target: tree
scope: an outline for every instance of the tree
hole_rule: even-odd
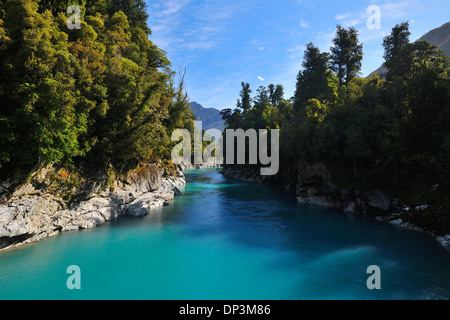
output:
[[[333,39],[334,47],[330,48],[331,52],[332,66],[334,71],[336,71],[340,84],[345,84],[347,83],[357,76],[361,68],[361,64],[363,57],[363,45],[359,44],[358,35],[358,31],[353,27],[346,29],[338,25],[335,38]]]
[[[0,95],[3,102],[0,112],[1,129],[0,130],[2,159],[7,160],[0,164],[3,168],[8,163],[17,168],[32,167],[41,163],[60,162],[83,154],[87,151],[80,142],[80,138],[87,130],[88,110],[82,108],[80,96],[76,88],[75,59],[69,52],[66,44],[68,38],[67,34],[57,28],[56,20],[48,9],[40,15],[37,2],[26,0],[8,1],[4,7],[4,19],[5,33],[10,41],[0,54],[1,64]]]
[[[309,99],[305,107],[307,113],[307,117],[316,121],[316,124],[320,124],[325,120],[327,113],[327,106],[323,104],[319,101],[316,99]]]
[[[225,122],[225,126],[228,128],[232,128],[233,124],[232,119],[232,114],[233,110],[229,108],[227,109],[223,109],[220,113],[224,122]]]
[[[274,84],[270,84],[268,87],[269,91],[269,99],[271,104],[277,107],[278,107],[280,103],[283,98],[284,94],[284,90],[283,86],[279,84],[275,86]]]
[[[319,49],[311,42],[307,45],[304,56],[304,60],[302,64],[303,68],[299,73],[297,79],[296,89],[294,97],[294,108],[300,110],[310,99],[327,100],[333,96],[333,76],[328,69],[330,57],[328,53],[321,53]]]
[[[225,123],[226,128],[233,129],[242,129],[245,121],[244,120],[242,116],[242,113],[240,109],[237,108],[233,110],[231,109],[225,109],[220,112],[221,116]]]
[[[419,41],[404,46],[392,60],[393,66],[389,71],[388,76],[394,84],[402,85],[402,98],[395,101],[395,108],[398,112],[398,124],[395,128],[395,138],[392,143],[403,152],[397,155],[402,163],[411,167],[432,168],[442,174],[443,158],[439,156],[442,151],[442,145],[448,133],[448,124],[450,120],[450,113],[449,109],[450,101],[450,60],[443,51],[425,41]]]
[[[147,21],[149,16],[147,12],[147,3],[143,0],[112,0],[109,10],[109,14],[112,15],[118,11],[122,11],[127,17],[132,27],[138,28],[145,31],[147,35],[151,34],[151,31],[147,24]]]
[[[150,41],[145,2],[130,0],[68,1],[82,6],[83,16],[81,30],[71,30],[67,29],[66,0],[12,0],[0,2],[0,123],[0,179],[20,173],[26,175],[39,165],[45,165],[50,163],[71,166],[82,163],[85,167],[102,168],[113,166],[117,173],[136,168],[139,162],[169,159],[171,142],[168,133],[175,127],[193,129],[193,115],[187,104],[182,81],[178,89],[174,87],[172,79],[174,74],[170,69],[170,63],[164,52]]]
[[[399,52],[405,45],[409,43],[409,37],[411,34],[409,31],[409,22],[402,22],[401,24],[397,24],[392,30],[391,34],[385,37],[383,41],[383,46],[385,51],[384,56],[388,70],[390,66],[391,59],[397,56]]]
[[[165,119],[164,123],[167,128],[168,133],[174,132],[177,129],[187,129],[191,134],[191,136],[194,136],[194,122],[193,122],[196,118],[190,106],[189,101],[188,95],[185,91],[185,85],[184,78],[186,70],[179,72],[179,78],[177,87],[175,86],[173,78],[174,74],[172,74],[169,85],[171,94],[164,97],[168,100],[171,100],[169,107],[169,116]],[[172,95],[175,98],[171,99]]]
[[[407,44],[402,47],[395,56],[390,59],[390,68],[388,74],[388,79],[395,80],[401,79],[406,80],[413,80],[420,76],[427,74],[436,76],[441,74],[445,74],[449,59],[444,52],[440,50],[435,46],[430,45],[427,41],[415,41],[417,42]]]
[[[243,110],[244,117],[245,116],[246,116],[250,110],[252,108],[251,103],[252,102],[250,94],[252,93],[252,90],[250,89],[250,85],[251,84],[242,82],[241,84],[242,88],[240,95],[241,99],[237,101],[237,107]]]
[[[259,86],[259,87],[257,90],[257,94],[253,100],[254,104],[254,108],[258,110],[258,109],[262,109],[266,106],[270,104],[270,100],[269,93],[268,89],[264,86]]]

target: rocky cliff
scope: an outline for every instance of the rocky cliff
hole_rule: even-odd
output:
[[[389,212],[399,210],[398,204],[398,200],[393,199],[386,191],[380,189],[371,191],[355,190],[344,188],[339,188],[331,182],[331,176],[323,164],[318,163],[300,167],[299,169],[298,180],[296,190],[297,198],[298,202],[312,204],[330,206],[343,211],[371,216],[382,216]]]
[[[11,191],[8,181],[0,184],[0,193],[2,204],[0,204],[0,251],[21,244],[40,240],[47,237],[53,236],[61,232],[95,227],[124,215],[131,216],[146,216],[152,208],[164,206],[174,199],[175,194],[174,189],[185,185],[184,175],[179,169],[175,176],[164,176],[164,170],[155,165],[148,166],[132,172],[124,178],[111,181],[107,175],[101,173],[94,179],[84,182],[77,192],[83,195],[81,200],[68,202],[62,192],[55,188],[50,178],[55,175],[55,169],[50,166],[39,171],[32,175],[28,182]]]

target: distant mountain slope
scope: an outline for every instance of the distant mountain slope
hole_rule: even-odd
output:
[[[450,22],[447,22],[447,23],[438,28],[432,30],[417,40],[420,41],[428,41],[430,44],[435,45],[446,53],[446,55],[450,57]]]
[[[426,41],[433,45],[436,45],[439,49],[445,51],[446,55],[450,57],[450,21],[438,28],[434,29],[430,31],[416,41]],[[382,76],[386,75],[388,71],[384,66],[382,66],[376,70],[369,75],[369,77],[374,74],[378,74]]]
[[[192,102],[190,105],[191,109],[194,113],[203,123],[203,130],[213,129],[217,129],[221,131],[225,130],[225,125],[219,110],[211,108],[205,108],[197,102]]]

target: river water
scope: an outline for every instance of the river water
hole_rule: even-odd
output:
[[[223,177],[214,169],[187,172],[187,185],[183,195],[170,206],[154,210],[145,218],[123,218],[94,229],[64,233],[55,237],[0,253],[0,299],[95,299],[218,300],[379,299],[450,299],[450,253],[446,251],[430,236],[325,208],[296,204],[294,195],[275,187],[237,181]],[[381,273],[381,290],[368,290],[367,285],[367,268],[372,265],[380,266]],[[67,268],[73,265],[80,267],[75,281],[81,285],[81,290],[69,290],[67,286]]]

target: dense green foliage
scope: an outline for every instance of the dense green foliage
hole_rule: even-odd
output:
[[[392,34],[384,38],[383,45],[385,51],[384,58],[386,62],[393,62],[393,58],[399,53],[402,48],[409,43],[409,38],[410,34],[409,29],[409,22],[405,22],[396,25],[392,30]],[[386,67],[390,68],[389,66]]]
[[[302,70],[298,73],[296,94],[290,101],[281,99],[278,106],[273,105],[266,97],[264,88],[258,89],[258,94],[253,100],[253,107],[243,115],[240,109],[223,111],[224,120],[230,128],[277,128],[281,130],[281,175],[291,183],[296,183],[296,171],[301,165],[319,162],[324,163],[332,175],[334,182],[342,186],[365,189],[374,188],[384,188],[401,198],[413,204],[431,203],[447,216],[450,204],[446,193],[450,188],[450,60],[442,51],[424,41],[409,43],[408,23],[403,23],[394,28],[392,34],[386,37],[384,42],[386,63],[389,67],[388,80],[383,80],[377,75],[366,79],[357,77],[362,56],[356,30],[352,29],[346,30],[339,26],[331,53],[322,53],[311,43],[307,45]],[[439,184],[440,197],[432,193],[431,187]],[[250,89],[246,84],[241,95]]]
[[[25,174],[39,166],[51,163],[68,165],[80,164],[102,168],[111,165],[118,171],[125,171],[136,166],[139,162],[170,158],[171,148],[170,134],[173,128],[186,128],[193,131],[193,117],[182,85],[174,87],[174,76],[165,53],[148,39],[151,31],[147,25],[146,4],[141,0],[100,0],[96,1],[28,0],[0,0],[0,176],[4,178],[18,173]],[[81,29],[68,30],[67,20],[70,15],[66,13],[68,4],[77,4],[81,10]]]

